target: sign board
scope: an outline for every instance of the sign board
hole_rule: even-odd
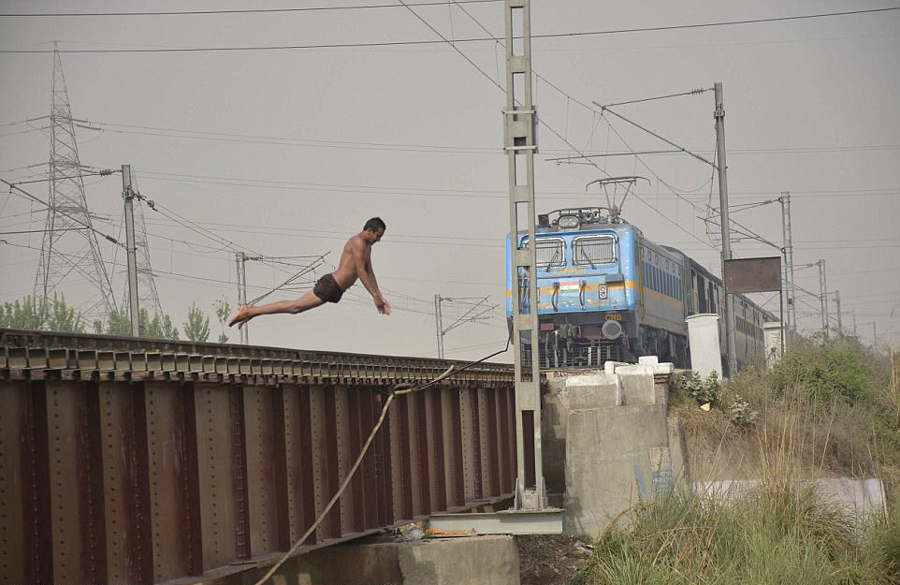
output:
[[[769,257],[748,258],[725,260],[724,266],[725,278],[725,293],[730,294],[777,291],[781,291],[781,256]]]

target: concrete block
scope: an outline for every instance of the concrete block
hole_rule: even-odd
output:
[[[657,356],[640,356],[638,359],[638,363],[642,365],[655,365],[659,363]]]
[[[617,368],[621,366],[631,365],[625,362],[607,361],[604,365],[604,371],[609,375],[615,374]]]
[[[625,512],[641,498],[648,498],[658,493],[670,493],[673,487],[675,475],[669,441],[665,404],[647,405],[573,411],[569,414],[565,472],[566,476],[565,533],[594,537]]]
[[[605,374],[601,371],[586,374],[572,375],[551,380],[548,392],[543,396],[542,417],[542,449],[544,468],[544,476],[548,492],[562,494],[565,490],[565,465],[567,422],[570,410],[617,406],[621,405],[624,399],[618,376]]]
[[[487,535],[482,536],[442,539],[431,539],[408,544],[398,549],[398,556],[403,585],[519,585],[520,575],[518,549],[513,537],[504,535]]]
[[[624,404],[629,405],[648,405],[657,403],[655,383],[653,375],[653,366],[645,365],[633,365],[619,368],[617,374],[620,380],[624,395]]]
[[[617,406],[623,404],[623,397],[619,377],[615,375],[609,375],[604,373],[570,376],[566,381],[567,399],[569,410],[605,407],[610,406]]]
[[[653,367],[653,371],[654,375],[672,375],[674,372],[674,364],[670,362],[662,362],[664,363],[655,364]]]

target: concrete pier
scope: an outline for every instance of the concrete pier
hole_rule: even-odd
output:
[[[352,585],[520,585],[518,547],[512,536],[487,535],[452,538],[439,538],[391,543],[339,545],[312,551],[289,560],[275,574],[269,582],[274,585],[314,585],[329,584]],[[191,583],[195,585],[246,585],[255,583],[267,570],[266,565],[230,575]]]
[[[674,370],[672,363],[659,363],[655,356],[641,357],[639,365],[607,362],[604,371],[571,373],[559,372],[548,378],[550,390],[545,396],[545,477],[550,492],[561,495],[565,509],[565,533],[595,536],[639,500],[673,491],[676,481],[684,477],[684,451],[680,424],[667,418],[668,382]]]

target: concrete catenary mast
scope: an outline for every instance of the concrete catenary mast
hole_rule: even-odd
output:
[[[530,29],[530,0],[505,0],[506,82],[505,147],[508,157],[511,254],[511,272],[514,276],[512,296],[514,357],[515,370],[517,469],[515,507],[520,510],[536,510],[548,507],[544,484],[541,445],[541,420],[538,327],[538,299],[535,238],[536,220],[534,185],[534,156],[537,149],[536,136],[536,114],[532,98],[531,40]],[[522,247],[517,246],[519,230],[527,230],[527,244]]]
[[[716,128],[720,206],[720,218],[722,241],[722,274],[724,279],[725,261],[732,259],[730,232],[730,221],[728,203],[726,153],[725,142],[723,92],[721,82],[716,82],[714,86],[715,98],[715,115]],[[733,377],[736,364],[735,331],[733,296],[726,293],[724,307],[727,363],[729,375]]]
[[[792,241],[791,214],[791,200],[789,192],[782,192],[779,200],[782,207],[783,239],[783,252],[785,261],[784,265],[785,275],[785,281],[787,292],[787,332],[786,339],[790,344],[792,333],[796,333],[797,325],[794,280],[793,250]]]

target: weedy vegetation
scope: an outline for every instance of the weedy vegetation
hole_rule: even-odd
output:
[[[714,455],[741,453],[743,475],[761,480],[743,492],[721,499],[686,491],[641,502],[596,540],[594,554],[574,582],[580,585],[697,584],[900,584],[900,361],[892,351],[885,359],[850,339],[816,339],[796,342],[779,363],[768,369],[762,364],[745,370],[726,383],[687,374],[674,384],[670,404],[691,435],[705,437]],[[818,494],[810,479],[837,476],[883,479],[888,500],[888,514],[860,519]],[[710,404],[707,413],[697,407]]]

